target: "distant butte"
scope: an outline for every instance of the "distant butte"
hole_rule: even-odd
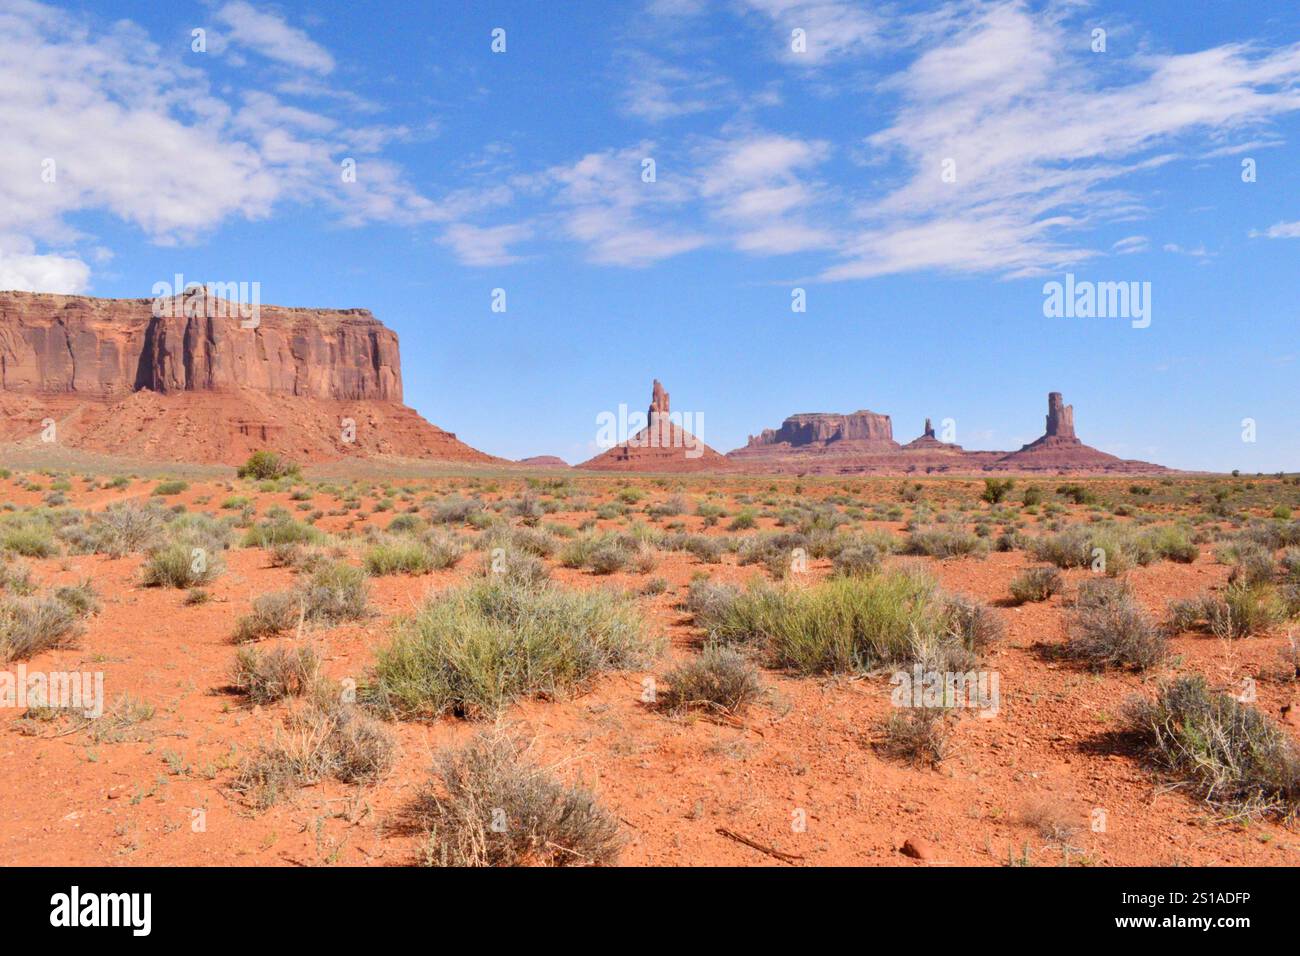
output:
[[[670,409],[669,395],[657,379],[653,381],[651,402],[646,415],[647,425],[631,437],[576,467],[582,469],[609,471],[686,472],[727,470],[732,466],[727,458],[705,444],[680,424],[681,416],[675,421]]]
[[[766,429],[726,456],[739,468],[748,472],[827,474],[898,474],[990,471],[1142,474],[1164,472],[1164,467],[1141,461],[1123,460],[1083,444],[1074,433],[1073,407],[1065,405],[1059,392],[1049,393],[1046,432],[1042,437],[1015,452],[966,450],[960,445],[939,441],[930,420],[926,419],[923,434],[902,446],[893,440],[891,417],[865,410],[849,414],[803,413],[791,416],[777,429]]]

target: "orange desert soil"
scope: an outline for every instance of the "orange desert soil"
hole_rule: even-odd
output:
[[[787,865],[719,834],[723,827],[797,858],[797,865],[929,865],[899,853],[907,839],[929,841],[937,864],[1296,865],[1296,832],[1274,822],[1221,822],[1209,806],[1151,773],[1134,755],[1108,741],[1127,695],[1147,693],[1170,672],[1203,672],[1215,686],[1236,687],[1244,676],[1260,677],[1258,707],[1276,716],[1294,686],[1266,679],[1287,639],[1283,632],[1230,644],[1192,633],[1174,638],[1172,664],[1146,676],[1112,672],[1096,674],[1044,659],[1035,647],[1063,639],[1061,597],[1017,608],[1003,605],[1010,576],[1032,563],[1022,551],[940,562],[923,559],[946,587],[994,604],[1008,632],[983,665],[1001,673],[1001,713],[991,720],[966,715],[957,723],[955,753],[936,770],[919,770],[881,757],[871,745],[890,710],[888,677],[807,678],[762,671],[770,696],[733,725],[701,717],[667,718],[641,702],[642,681],[697,653],[700,634],[676,605],[696,572],[739,583],[763,572],[733,562],[707,567],[682,552],[662,552],[653,574],[669,582],[666,594],[640,598],[650,624],[669,639],[667,656],[649,671],[607,674],[575,698],[514,705],[504,718],[562,778],[585,782],[623,823],[623,864]],[[401,747],[394,770],[375,786],[316,785],[261,813],[230,789],[234,766],[279,726],[289,704],[252,707],[225,689],[233,662],[232,626],[256,595],[291,585],[293,571],[269,566],[266,550],[234,547],[206,605],[185,606],[185,591],[139,585],[141,558],[76,555],[28,561],[43,585],[92,580],[104,604],[75,649],[46,652],[25,663],[29,670],[103,670],[108,703],[126,693],[157,708],[141,742],[93,743],[84,732],[43,739],[18,732],[19,711],[0,710],[0,864],[145,865],[403,865],[418,861],[420,837],[404,825],[404,810],[428,775],[433,752],[465,740],[483,725],[457,719],[389,725]],[[312,631],[329,676],[362,678],[397,616],[475,572],[480,557],[472,554],[453,571],[371,579],[375,616],[363,623]],[[1228,572],[1205,548],[1193,565],[1158,562],[1128,575],[1143,605],[1158,614],[1168,599],[1223,586]],[[254,496],[259,515],[272,506],[294,507],[286,493],[259,493],[244,483],[199,482],[167,502],[210,511],[231,492]],[[620,573],[601,578],[552,563],[555,580],[567,587],[642,586],[648,576]],[[73,506],[97,511],[111,501],[148,496],[154,482],[71,494]],[[1045,838],[1024,818],[1042,805],[1078,826],[1064,847]],[[17,476],[0,484],[0,501],[38,506],[42,494],[22,489]],[[392,513],[373,513],[374,495],[363,499],[354,528],[388,524]],[[613,480],[591,479],[582,488],[607,501],[619,487]],[[326,515],[316,523],[325,531],[341,532],[354,518]],[[418,482],[418,493],[450,491],[456,482]],[[1096,807],[1106,810],[1105,833],[1088,826]],[[813,561],[808,577],[824,577],[829,563]],[[701,518],[680,517],[689,531],[703,530]],[[865,527],[900,530],[898,522],[868,522]],[[205,829],[192,826],[195,808],[205,811]],[[803,833],[791,827],[799,813],[807,815]],[[577,516],[556,514],[554,522],[577,524]]]

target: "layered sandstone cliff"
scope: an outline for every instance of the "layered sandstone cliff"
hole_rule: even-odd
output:
[[[467,446],[403,405],[398,337],[366,310],[325,310],[271,306],[243,307],[198,291],[167,299],[112,299],[0,291],[0,441],[34,442],[50,420],[59,444],[120,455],[204,462],[239,463],[252,451],[267,447],[309,461],[372,455],[487,462],[496,460]]]

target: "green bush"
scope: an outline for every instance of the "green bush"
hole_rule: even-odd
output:
[[[697,622],[719,643],[755,646],[773,666],[789,668],[799,673],[864,672],[881,666],[925,661],[938,670],[965,670],[973,659],[977,643],[993,635],[986,616],[971,614],[967,603],[942,596],[930,576],[911,571],[892,571],[865,577],[838,577],[808,588],[783,587],[756,584],[745,590],[693,583],[687,600]]]
[[[266,450],[260,450],[252,453],[245,463],[237,469],[237,477],[258,480],[274,480],[284,477],[299,475],[299,466],[283,458],[277,453]]]
[[[392,643],[378,651],[373,681],[365,690],[366,697],[387,715],[405,718],[431,719],[447,714],[470,717],[492,716],[519,697],[563,694],[581,686],[600,671],[636,666],[647,661],[652,645],[645,633],[644,617],[632,597],[605,590],[569,591],[550,586],[486,579],[429,599],[413,616],[402,621]]]

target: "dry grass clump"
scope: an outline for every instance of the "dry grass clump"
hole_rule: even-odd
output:
[[[428,720],[447,714],[469,717],[490,716],[520,697],[561,695],[583,685],[597,673],[639,665],[647,661],[654,644],[646,635],[644,617],[633,596],[606,590],[573,591],[546,585],[537,586],[501,578],[490,578],[432,597],[412,616],[400,622],[395,640],[378,651],[373,681],[365,690],[366,697],[385,715]]]
[[[932,527],[914,529],[903,546],[903,554],[923,555],[941,559],[965,556],[983,557],[990,551],[990,545],[985,539],[975,534],[958,529]]]
[[[876,746],[882,754],[918,767],[937,768],[950,751],[950,712],[944,708],[908,708],[900,712],[894,712],[880,725],[881,739]]]
[[[745,656],[730,648],[710,644],[697,658],[670,671],[663,679],[668,688],[658,692],[658,705],[671,713],[682,713],[694,709],[706,709],[731,715],[741,713],[763,694],[757,670]]]
[[[1021,813],[1022,822],[1031,827],[1044,839],[1057,844],[1065,844],[1082,829],[1076,814],[1058,801],[1040,800],[1027,805]]]
[[[1067,622],[1067,640],[1062,650],[1065,656],[1082,662],[1096,670],[1112,667],[1146,670],[1159,664],[1168,654],[1168,636],[1160,626],[1149,618],[1125,587],[1093,587],[1082,588]]]
[[[1242,580],[1226,586],[1221,597],[1205,593],[1195,598],[1171,601],[1169,605],[1170,626],[1176,630],[1203,629],[1221,639],[1237,639],[1255,635],[1280,623],[1288,617],[1290,610],[1274,585],[1267,583],[1249,584]]]
[[[1009,586],[1010,592],[1015,603],[1020,604],[1044,601],[1062,590],[1063,582],[1061,574],[1055,567],[1045,566],[1030,568],[1013,578]]]
[[[239,769],[232,789],[245,794],[261,810],[273,805],[300,787],[332,778],[344,783],[374,782],[392,765],[394,742],[382,724],[353,705],[343,702],[338,695],[319,693],[312,701],[288,714],[283,728],[278,728],[271,742],[263,745]]]
[[[316,624],[331,626],[345,621],[362,619],[370,613],[368,600],[369,586],[365,570],[335,560],[321,564],[307,579],[289,591],[267,593],[254,599],[251,611],[236,622],[234,640],[239,643],[267,638],[303,624]]]
[[[255,647],[243,647],[237,652],[232,677],[232,686],[255,704],[267,704],[289,697],[304,696],[313,690],[320,674],[320,657],[313,647],[304,645],[296,647],[278,647],[266,653]]]
[[[602,807],[588,790],[559,782],[529,760],[516,742],[501,732],[477,735],[465,748],[440,754],[434,766],[436,778],[418,797],[414,815],[427,832],[423,861],[430,866],[484,867],[495,866],[575,866],[613,864],[617,859],[621,841],[617,819]]]
[[[0,661],[26,660],[43,651],[74,646],[82,631],[81,619],[97,612],[99,604],[94,591],[88,581],[76,586],[63,586],[45,595],[21,595],[0,600]]]
[[[1129,706],[1128,727],[1140,738],[1150,759],[1163,769],[1188,780],[1205,800],[1243,814],[1270,813],[1292,818],[1300,806],[1300,754],[1291,738],[1261,712],[1225,694],[1210,691],[1202,676],[1180,678],[1164,686],[1154,700],[1140,700]]]
[[[453,535],[441,534],[425,534],[418,536],[402,534],[391,534],[384,537],[367,552],[363,564],[369,573],[376,576],[399,574],[419,575],[454,567],[464,556],[466,549],[461,540]]]

